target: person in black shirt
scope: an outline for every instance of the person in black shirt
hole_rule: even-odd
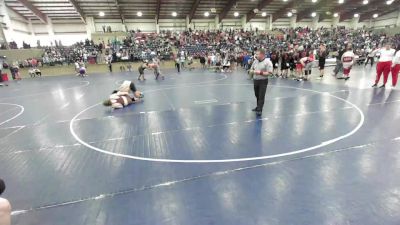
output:
[[[142,63],[138,68],[139,74],[138,80],[146,80],[144,76],[144,70],[148,68],[149,65],[148,62],[146,62]]]
[[[270,59],[273,65],[273,75],[278,76],[278,71],[279,57],[277,53],[276,52],[272,52],[271,57],[271,59]]]
[[[289,54],[288,60],[290,69],[290,76],[292,77],[294,76],[294,72],[296,68],[296,64],[294,59],[293,54]]]
[[[206,64],[206,60],[203,54],[202,56],[201,54],[200,59],[200,63],[203,69],[207,68],[206,67],[205,62]]]
[[[288,70],[290,67],[289,61],[289,57],[287,53],[283,53],[285,54],[282,54],[281,61],[281,77],[286,78],[288,78]]]
[[[326,63],[327,52],[326,48],[322,43],[319,48],[318,55],[319,68],[320,72],[320,77],[322,78],[324,75],[325,61]]]
[[[110,72],[112,72],[112,59],[110,56],[107,60],[107,65],[109,69]]]
[[[340,51],[339,49],[336,57],[336,64],[335,68],[333,72],[333,76],[337,76],[339,72],[343,72],[343,67],[342,58],[341,60],[343,53],[344,55],[345,50],[344,48],[340,48]]]

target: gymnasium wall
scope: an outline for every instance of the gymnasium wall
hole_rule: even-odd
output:
[[[209,30],[215,29],[215,20],[213,19],[193,19],[192,22],[193,26],[192,28],[194,29],[207,30],[211,29]]]
[[[43,50],[39,49],[20,49],[16,50],[0,50],[0,54],[1,56],[5,56],[7,57],[6,60],[8,63],[12,63],[18,60],[26,59],[31,58],[41,58],[43,54]]]
[[[159,22],[159,29],[162,30],[167,30],[182,31],[186,30],[186,20],[184,19],[160,19]]]
[[[341,26],[345,26],[347,28],[358,28],[369,27],[369,22],[358,22],[356,23],[352,20],[347,20],[340,22],[336,25]]]
[[[43,46],[50,46],[52,42],[54,45],[54,40],[62,40],[62,45],[71,45],[79,41],[85,40],[87,38],[86,25],[80,20],[52,20],[52,31],[49,31],[49,26],[37,21],[30,22],[13,11],[7,8],[7,12],[9,20],[5,29],[5,36],[8,42],[15,41],[21,48],[23,41],[33,47],[37,47],[37,40],[40,40],[40,44]]]
[[[52,20],[51,26],[36,22],[29,21],[17,14],[13,11],[8,9],[8,21],[4,31],[6,38],[8,42],[13,41],[17,42],[18,46],[22,46],[22,42],[24,41],[33,47],[37,46],[37,40],[40,40],[41,46],[50,46],[56,40],[62,40],[63,45],[70,45],[90,37],[87,31],[87,25],[78,19],[74,20]],[[114,32],[124,32],[127,30],[139,29],[145,32],[157,32],[157,27],[154,19],[127,19],[123,25],[121,19],[94,19],[93,27],[95,33],[102,33],[102,26],[110,26]],[[392,28],[400,24],[398,11],[383,16],[376,19],[356,23],[352,20],[341,21],[336,25],[355,28],[368,27],[376,29]],[[186,29],[186,19],[160,19],[158,26],[159,30],[167,30],[182,31]],[[200,29],[215,29],[215,21],[213,17],[209,19],[194,19],[190,25],[191,28]],[[270,28],[269,23],[269,17],[263,19],[254,19],[250,22],[245,24],[245,29],[252,29],[267,30]],[[219,25],[220,28],[242,28],[243,22],[241,18],[236,19],[225,19]],[[289,18],[281,18],[273,22],[272,28],[285,28],[290,27],[291,22]],[[306,27],[313,27],[312,19],[305,19],[296,23],[296,26]],[[330,19],[317,23],[317,27],[330,27],[334,22]],[[93,37],[93,40],[98,41],[100,37]],[[103,40],[107,40],[111,38],[103,36]],[[114,33],[110,36],[116,36]]]
[[[139,24],[136,19],[128,19],[125,21],[126,27],[127,25],[128,30],[134,30],[139,29],[143,31],[144,32],[156,32],[156,28],[155,21],[154,19],[141,19]]]
[[[95,31],[98,32],[103,32],[102,27],[105,26],[110,26],[113,32],[114,31],[125,31],[125,29],[120,19],[96,19],[95,22]]]
[[[71,45],[79,41],[84,41],[87,37],[86,26],[81,22],[77,23],[72,21],[68,24],[63,21],[53,21],[52,27],[52,31],[49,31],[48,25],[40,24],[32,24],[32,27],[34,35],[27,41],[32,47],[37,46],[37,41],[40,40],[40,46],[49,46],[54,45],[55,39],[57,42],[61,40],[63,45]]]
[[[395,27],[399,16],[399,12],[395,12],[379,17],[373,20],[373,24],[372,22],[373,27],[378,29],[381,28],[386,28]]]
[[[246,29],[250,29],[255,30],[257,27],[259,31],[260,30],[268,30],[269,28],[269,17],[265,17],[264,19],[254,19],[247,23],[245,27]]]
[[[30,39],[31,35],[31,34],[28,29],[28,24],[26,20],[19,15],[12,11],[7,9],[9,11],[8,15],[8,19],[7,17],[4,18],[5,20],[6,25],[4,29],[4,33],[6,38],[8,42],[13,41],[17,42],[20,46],[22,46],[22,42]]]
[[[154,19],[143,19],[139,20],[135,19],[127,19],[125,22],[125,26],[130,30],[140,29],[145,32],[156,32],[157,30]],[[159,30],[169,30],[182,31],[186,29],[186,19],[159,19]],[[103,20],[95,19],[96,32],[102,32],[102,25],[111,26],[113,31],[124,31],[125,33],[125,28],[122,24],[120,20]],[[190,25],[191,29],[204,29],[202,30],[211,29],[215,29],[215,19],[193,19]],[[220,28],[242,28],[242,19],[224,19],[220,24]],[[255,29],[256,27],[261,30],[264,30],[268,28],[268,21],[261,19],[256,19],[246,24],[246,28],[251,29],[249,28]]]
[[[242,23],[240,19],[227,19],[223,20],[220,24],[220,28],[223,29],[227,29],[225,28],[230,29],[228,28],[238,29],[242,28]]]
[[[275,28],[286,28],[290,27],[290,18],[280,18],[273,22],[272,27]]]

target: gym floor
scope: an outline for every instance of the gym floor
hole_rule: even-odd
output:
[[[135,82],[138,89],[144,91],[145,101],[114,112],[100,104],[124,80],[135,80],[138,73],[90,74],[85,78],[71,76],[46,77],[23,80],[0,89],[0,176],[6,181],[7,187],[4,197],[11,201],[13,208],[13,225],[125,225],[129,224],[152,225],[160,224],[223,225],[245,224],[292,225],[398,225],[400,221],[400,89],[374,89],[370,87],[375,79],[374,68],[354,67],[350,81],[338,80],[329,75],[332,68],[328,68],[324,79],[319,81],[316,68],[311,82],[300,82],[282,79],[270,79],[263,115],[258,119],[251,110],[255,105],[252,83],[241,69],[229,74],[209,72],[198,69],[191,71],[185,70],[179,74],[174,70],[164,70],[165,80],[156,82],[150,72],[146,72],[147,82]]]

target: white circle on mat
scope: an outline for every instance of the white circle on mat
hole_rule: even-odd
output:
[[[360,116],[360,120],[355,128],[349,132],[345,134],[335,138],[328,140],[324,141],[317,145],[301,149],[283,153],[277,154],[254,157],[235,158],[227,159],[213,159],[207,160],[185,159],[170,159],[156,158],[142,157],[112,152],[104,149],[101,149],[90,144],[81,139],[76,133],[74,129],[74,124],[78,117],[87,111],[101,104],[99,103],[91,106],[85,109],[77,114],[71,119],[70,124],[70,131],[73,137],[81,144],[95,151],[109,155],[119,157],[138,160],[155,162],[178,163],[219,163],[240,162],[271,159],[282,157],[295,155],[308,152],[334,143],[344,139],[353,135],[361,128],[364,123],[365,117],[361,109],[357,106],[351,102],[345,99],[338,97],[327,92],[323,92],[307,89],[292,87],[288,86],[270,85],[281,88],[285,88],[301,90],[314,93],[321,94],[337,99],[349,105],[353,108],[358,112]],[[199,85],[202,86],[240,86],[253,85],[251,84],[210,84],[206,85]],[[151,90],[146,92],[151,92],[177,88],[175,87],[167,87],[167,88]],[[188,87],[186,86],[180,86],[183,87]]]
[[[0,126],[14,119],[15,119],[21,115],[24,111],[24,107],[20,105],[11,103],[0,103],[0,105],[6,105],[15,106],[20,108],[20,111],[15,115],[13,117],[1,122],[0,121]]]

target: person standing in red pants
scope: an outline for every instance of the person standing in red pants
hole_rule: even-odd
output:
[[[392,62],[392,67],[391,71],[392,75],[392,86],[395,87],[397,83],[399,71],[400,71],[400,45],[398,45],[396,50],[398,51],[396,52]]]
[[[385,88],[391,68],[392,64],[392,62],[395,52],[395,50],[391,48],[390,44],[386,43],[383,48],[382,48],[378,51],[380,54],[379,62],[378,62],[376,70],[377,70],[377,74],[376,78],[375,83],[372,87],[377,87],[378,84],[382,74],[383,72],[384,78],[384,84],[379,88]]]
[[[343,77],[337,79],[344,79],[347,81],[350,77],[350,72],[354,63],[355,59],[355,55],[353,51],[351,45],[347,46],[346,51],[342,56],[341,59],[343,66]]]

